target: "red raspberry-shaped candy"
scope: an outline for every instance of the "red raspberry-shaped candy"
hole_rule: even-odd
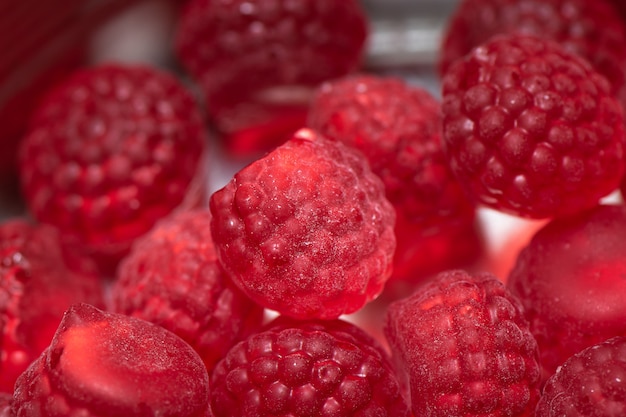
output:
[[[623,299],[626,292],[626,240],[626,206],[606,206],[598,207],[574,217],[555,219],[539,230],[518,257],[516,264],[508,278],[507,285],[521,300],[532,331],[538,341],[545,378],[549,377],[567,358],[587,347],[619,335],[626,335],[626,304]]]
[[[381,177],[385,185],[387,197],[396,209],[397,219],[396,227],[397,247],[394,262],[394,278],[414,279],[425,269],[415,252],[449,230],[473,229],[475,210],[450,170],[442,148],[440,131],[441,113],[440,104],[432,95],[422,88],[410,85],[400,79],[379,77],[370,75],[359,75],[328,82],[320,87],[311,105],[309,116],[309,126],[330,138],[357,148],[365,154],[374,173]],[[434,256],[428,260],[435,263],[444,258],[452,264],[457,258],[466,258],[465,246],[458,245],[459,251],[455,253],[455,247],[451,247],[449,253]],[[473,245],[470,253],[477,254],[481,245]]]
[[[51,224],[61,229],[68,244],[93,256],[99,261],[104,271],[112,273],[117,262],[128,250],[133,240],[150,229],[155,221],[178,207],[199,204],[205,185],[203,160],[206,138],[203,121],[193,96],[172,76],[148,67],[105,65],[77,72],[51,92],[41,104],[32,121],[29,133],[21,144],[20,169],[23,192],[30,211],[39,221]]]
[[[220,261],[237,285],[249,296],[263,306],[293,317],[304,318],[336,318],[341,314],[354,312],[379,294],[390,275],[395,244],[394,228],[395,212],[385,196],[383,183],[370,169],[366,159],[361,153],[338,142],[330,140],[309,129],[301,129],[288,141],[267,155],[239,171],[226,186],[211,196],[210,206],[213,216],[211,227]]]
[[[16,382],[13,405],[14,410],[19,417],[65,417],[70,416],[93,417],[139,417],[152,416],[175,417],[208,417],[209,382],[207,372],[202,361],[195,351],[179,337],[157,325],[124,315],[104,312],[86,304],[79,304],[72,307],[67,311],[50,345]]]
[[[626,337],[616,337],[599,344],[589,347],[569,358],[546,383],[536,411],[536,417],[550,417],[554,416],[571,417],[620,417],[626,415]]]
[[[519,303],[495,276],[488,274],[470,275],[462,270],[443,272],[419,289],[414,295],[390,304],[386,318],[385,333],[397,359],[409,373],[413,412],[415,416],[532,416],[539,394],[540,374],[536,341],[530,332]]]
[[[577,212],[595,205],[599,199],[616,189],[624,171],[624,122],[620,105],[610,94],[609,84],[581,58],[563,49],[560,45],[531,36],[499,36],[478,47],[451,67],[443,81],[444,145],[453,171],[471,195],[478,201],[493,208],[525,217],[542,218]]]
[[[48,345],[65,312],[70,305],[77,302],[86,302],[102,305],[102,289],[95,273],[88,275],[76,273],[70,268],[76,265],[77,260],[72,254],[62,252],[58,232],[49,226],[37,226],[18,219],[12,219],[0,224],[0,391],[12,393],[15,380],[41,353]]]
[[[305,123],[307,105],[312,91],[320,82],[347,74],[359,66],[364,49],[367,32],[366,16],[357,0],[237,0],[231,1],[191,0],[182,15],[177,35],[176,49],[181,62],[198,83],[205,96],[209,113],[219,130],[231,136],[228,144],[233,150],[254,151],[269,149],[285,140]]]
[[[600,0],[462,0],[450,20],[443,42],[439,66],[440,73],[444,75],[450,65],[468,53],[475,47],[487,41],[492,37],[499,34],[520,33],[534,35],[557,42],[570,52],[576,53],[590,62],[594,68],[608,79],[612,86],[612,94],[623,96],[626,73],[626,32],[624,24],[609,1]]]
[[[409,409],[402,395],[399,383],[386,353],[370,336],[354,325],[339,320],[323,321],[284,321],[279,320],[278,324],[237,344],[217,366],[211,377],[211,405],[215,417],[229,417],[250,416],[263,417],[278,416],[311,417],[323,416],[344,417],[352,416],[409,417]]]
[[[112,294],[114,311],[153,322],[175,333],[189,343],[200,355],[209,371],[237,341],[252,331],[260,328],[263,317],[263,309],[250,300],[233,284],[220,267],[210,231],[210,213],[208,209],[198,209],[190,211],[183,211],[158,222],[154,229],[134,243],[131,254],[123,260],[118,270],[118,278],[113,287]]]
[[[366,156],[373,170],[384,182],[388,198],[400,213],[427,228],[440,222],[441,218],[462,216],[473,212],[473,208],[466,199],[460,187],[450,172],[441,146],[440,129],[440,104],[427,90],[407,84],[402,79],[378,77],[371,75],[359,75],[324,83],[319,89],[311,105],[309,116],[309,125],[327,137],[357,148]]]

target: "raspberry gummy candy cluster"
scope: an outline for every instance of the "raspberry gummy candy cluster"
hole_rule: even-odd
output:
[[[22,217],[0,223],[0,416],[15,417],[443,417],[622,416],[626,411],[626,290],[624,278],[626,211],[621,194],[624,190],[626,19],[610,0],[460,0],[443,33],[438,65],[428,69],[440,79],[430,85],[407,69],[378,70],[367,61],[379,38],[362,1],[352,0],[188,0],[175,9],[168,70],[151,63],[99,62],[69,74],[43,96],[19,145],[17,161],[25,210]],[[492,248],[493,213],[530,225],[529,218],[542,220],[505,274],[494,276],[495,253],[505,253],[507,247]]]

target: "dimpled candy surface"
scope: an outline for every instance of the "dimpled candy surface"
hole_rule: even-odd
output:
[[[341,314],[354,312],[379,294],[390,275],[395,244],[394,228],[395,212],[386,198],[381,180],[372,173],[364,155],[338,142],[329,140],[309,129],[301,129],[288,141],[267,155],[240,170],[226,186],[211,196],[210,207],[213,216],[211,228],[220,261],[235,283],[250,297],[263,306],[296,318],[336,318]]]
[[[41,353],[48,345],[65,312],[70,305],[77,302],[87,302],[99,305],[103,303],[100,283],[94,272],[90,275],[74,272],[71,268],[80,262],[71,255],[62,251],[57,231],[48,226],[30,224],[27,220],[14,218],[0,223],[0,391],[12,393],[15,380]]]
[[[281,101],[297,101],[304,109],[308,98],[280,98],[272,94],[273,88],[296,87],[295,91],[310,90],[323,81],[341,76],[356,69],[360,64],[368,31],[366,17],[358,0],[233,0],[190,0],[182,14],[176,35],[176,52],[182,64],[193,77],[205,95],[209,112],[218,129],[227,133],[233,133],[247,124],[264,123],[271,117],[271,108],[275,107],[282,112]],[[297,119],[304,122],[305,114]],[[266,139],[273,140],[269,131]]]
[[[548,381],[544,387],[542,396],[537,406],[536,417],[620,417],[626,415],[626,337],[616,337],[587,348],[569,358]]]
[[[328,137],[359,149],[365,154],[374,173],[381,177],[385,185],[386,195],[396,210],[397,217],[396,228],[397,246],[394,261],[393,279],[406,279],[413,282],[422,273],[427,273],[429,268],[420,258],[422,253],[434,264],[445,266],[473,256],[480,251],[475,239],[466,239],[474,244],[469,251],[461,245],[448,245],[445,253],[437,254],[436,250],[428,251],[428,247],[436,241],[443,242],[445,234],[456,234],[463,238],[471,234],[464,232],[473,228],[476,211],[450,170],[442,148],[440,131],[441,111],[439,102],[424,88],[411,85],[401,79],[371,75],[356,75],[324,83],[317,91],[309,112],[309,126]]]
[[[158,324],[175,333],[189,343],[201,356],[209,371],[234,343],[254,330],[260,328],[263,317],[263,309],[251,301],[232,283],[219,266],[210,231],[210,213],[208,208],[180,212],[159,221],[153,229],[135,243],[129,256],[123,260],[118,271],[118,278],[112,289],[113,308],[116,312],[133,316]]]
[[[516,33],[530,34],[556,41],[569,51],[574,52],[589,61],[596,70],[608,79],[616,96],[624,96],[624,88],[626,65],[626,35],[623,21],[608,0],[462,0],[449,20],[442,45],[439,66],[440,73],[444,74],[451,64],[468,53],[474,48],[497,34]]]
[[[410,296],[392,303],[387,312],[385,333],[396,359],[408,373],[414,416],[448,417],[461,416],[532,416],[539,396],[540,373],[536,341],[530,332],[519,303],[495,276],[488,274],[471,275],[461,269],[441,273]]]
[[[327,137],[357,148],[366,155],[372,169],[384,182],[388,198],[400,213],[427,228],[432,223],[436,223],[443,217],[454,216],[467,211],[473,214],[473,209],[447,166],[441,143],[440,132],[440,119],[441,115],[439,102],[427,91],[422,88],[410,85],[401,79],[368,75],[358,75],[325,83],[318,89],[309,114],[309,126]]]
[[[51,224],[62,230],[69,245],[94,257],[106,272],[113,271],[120,258],[127,253],[133,240],[150,229],[156,221],[178,207],[198,204],[205,182],[202,160],[206,139],[202,117],[194,98],[177,79],[166,73],[149,67],[108,64],[85,69],[72,74],[46,96],[35,113],[29,130],[20,147],[20,172],[23,194],[30,212],[38,221]]]
[[[87,304],[77,304],[67,311],[51,344],[17,381],[14,394],[13,409],[19,417],[118,417],[122,416],[205,417],[209,415],[208,407],[209,385],[207,371],[197,353],[179,337],[157,325],[138,319],[119,314],[103,312]]]
[[[567,358],[585,348],[615,336],[626,335],[626,303],[624,303],[626,266],[626,210],[624,206],[603,205],[573,217],[553,220],[537,232],[528,245],[520,254],[515,265],[508,278],[507,285],[523,304],[533,333],[539,345],[544,376],[549,377]]]
[[[477,202],[508,213],[531,218],[545,218],[577,212],[593,206],[602,197],[617,189],[624,170],[624,123],[620,105],[611,95],[608,82],[581,58],[563,49],[560,45],[531,36],[505,35],[493,38],[453,64],[443,80],[444,146],[454,173]]]
[[[355,325],[339,320],[317,321],[286,320],[284,316],[269,324],[268,329],[251,337],[235,346],[217,366],[211,378],[212,389],[211,402],[215,417],[268,417],[279,416],[302,417],[406,417],[410,416],[409,408],[402,395],[399,383],[386,353],[374,339]]]

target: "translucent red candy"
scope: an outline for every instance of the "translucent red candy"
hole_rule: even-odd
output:
[[[211,379],[212,388],[211,403],[215,417],[267,417],[282,416],[305,417],[351,417],[355,416],[408,417],[410,413],[397,378],[386,353],[370,336],[356,326],[342,320],[314,321],[285,320],[283,316],[276,322],[270,323],[269,328],[236,345],[216,367]]]
[[[554,416],[573,417],[583,416],[588,417],[618,417],[626,415],[626,336],[612,338],[601,343],[589,347],[569,358],[546,383],[542,396],[537,406],[536,417],[550,417]]]
[[[24,198],[29,210],[38,221],[53,225],[62,231],[65,243],[74,250],[87,254],[97,261],[104,274],[113,275],[118,261],[128,253],[133,240],[149,230],[157,220],[179,207],[195,206],[205,199],[206,175],[203,157],[207,140],[204,122],[195,98],[178,79],[168,73],[149,66],[106,64],[74,72],[45,96],[35,113],[29,130],[20,147],[20,177]]]
[[[439,66],[439,72],[443,75],[453,62],[460,59],[478,45],[499,34],[521,33],[530,34],[558,42],[564,48],[577,54],[589,61],[594,68],[609,80],[612,92],[615,96],[624,98],[626,66],[626,31],[623,20],[609,3],[624,4],[622,0],[518,0],[514,1],[502,0],[461,0],[449,20],[442,44]]]
[[[426,90],[398,78],[372,75],[357,75],[326,82],[318,88],[309,112],[309,126],[330,138],[359,149],[367,158],[373,172],[383,180],[387,197],[396,210],[397,218],[395,231],[397,240],[393,274],[389,284],[399,281],[400,285],[416,285],[432,273],[455,266],[465,265],[478,258],[482,248],[479,228],[475,223],[475,207],[465,194],[448,166],[441,141],[441,104]]]
[[[123,315],[104,312],[86,304],[80,304],[72,307],[67,311],[50,345],[16,382],[13,405],[13,409],[19,417],[64,417],[71,416],[94,417],[139,417],[152,416],[175,417],[208,417],[209,382],[207,372],[201,359],[190,346],[177,336],[161,327],[145,321]]]
[[[494,275],[486,274],[469,275],[466,271],[445,271],[418,289],[414,294],[391,304],[387,313],[385,333],[400,368],[408,374],[411,393],[412,409],[415,416],[447,417],[454,416],[532,416],[539,397],[540,369],[538,358],[537,343],[530,332],[520,304]]]
[[[103,301],[101,285],[92,269],[92,275],[74,272],[72,268],[77,267],[87,272],[82,260],[62,250],[58,233],[51,227],[31,224],[24,220],[12,219],[0,224],[0,391],[12,393],[15,380],[40,354],[49,344],[66,310],[73,303],[86,302],[102,306]]]
[[[623,299],[626,292],[626,238],[626,206],[603,205],[575,216],[555,219],[539,230],[520,254],[515,265],[508,278],[507,285],[522,303],[532,331],[539,345],[544,378],[549,377],[567,358],[587,347],[619,335],[626,335],[626,304]]]
[[[301,129],[288,141],[267,155],[239,171],[226,186],[211,196],[210,208],[213,215],[211,230],[221,264],[236,284],[251,298],[263,306],[296,318],[336,318],[342,314],[356,311],[379,294],[390,275],[396,240],[394,232],[395,211],[385,196],[383,183],[370,169],[366,159],[361,153],[339,142],[332,141],[309,129]]]
[[[114,311],[150,321],[172,331],[189,343],[200,354],[209,372],[237,340],[260,328],[263,317],[263,309],[245,296],[230,280],[219,265],[210,230],[211,215],[208,208],[180,212],[162,220],[147,234],[135,243],[129,256],[123,260],[118,270],[118,277],[112,288],[112,298]]]
[[[556,43],[532,36],[502,35],[490,39],[453,64],[442,80],[443,143],[452,170],[466,190],[477,202],[498,210],[527,218],[546,218],[575,213],[595,206],[601,198],[618,189],[624,170],[624,121],[621,105],[613,96],[609,83],[583,59]]]
[[[35,219],[53,225],[65,235],[63,244],[42,228],[15,222],[0,226],[0,392],[0,417],[528,417],[550,415],[626,415],[626,302],[626,207],[598,207],[582,214],[620,184],[626,195],[623,112],[614,96],[623,90],[626,52],[623,26],[605,2],[585,0],[463,0],[444,53],[443,106],[425,92],[404,82],[368,75],[336,80],[360,66],[368,28],[359,0],[189,0],[180,20],[176,47],[180,63],[194,78],[211,120],[205,121],[192,96],[176,79],[143,67],[104,66],[83,70],[44,99],[21,146],[20,163],[23,195]],[[563,216],[540,231],[520,256],[506,286],[492,275],[452,270],[424,283],[425,275],[475,259],[483,247],[474,202],[531,219]],[[230,182],[211,196],[209,209],[177,213],[153,228],[155,222],[179,209],[197,205],[205,196],[205,122],[227,137],[228,150],[245,153],[278,147],[236,173]],[[367,323],[386,335],[396,361],[362,329],[336,318],[359,311],[385,289],[396,298],[418,289]],[[89,265],[66,251],[68,246],[94,257],[110,273],[135,244],[121,266],[111,294],[113,312],[101,311],[99,283],[72,270],[90,271]],[[489,37],[513,28],[557,34],[567,47],[532,36]],[[306,128],[292,133],[305,122],[306,106],[320,82],[330,80],[318,94]],[[261,329],[263,308],[275,309],[282,317]],[[545,377],[557,368],[539,401],[542,369]],[[404,282],[388,287],[393,274]],[[572,48],[594,60],[586,63]]]
[[[317,90],[309,114],[309,126],[327,137],[358,149],[366,156],[373,170],[384,182],[387,196],[399,214],[427,229],[436,225],[445,218],[455,217],[473,217],[473,206],[466,197],[450,170],[442,148],[440,128],[441,111],[439,102],[425,89],[413,86],[401,79],[371,75],[358,75],[344,78],[325,83]]]
[[[296,130],[304,125],[308,103],[313,89],[321,82],[344,75],[358,68],[365,49],[368,26],[367,18],[360,2],[356,0],[236,0],[230,1],[190,0],[184,9],[178,25],[176,37],[176,51],[181,63],[194,79],[205,97],[210,117],[219,131],[226,134],[226,143],[230,150],[241,153],[267,151],[287,140]]]

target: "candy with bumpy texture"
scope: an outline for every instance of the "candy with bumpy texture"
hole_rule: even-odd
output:
[[[150,229],[156,221],[179,207],[195,206],[204,200],[206,182],[203,156],[206,146],[206,132],[197,102],[189,91],[173,76],[152,67],[111,64],[98,66],[78,71],[48,93],[36,111],[27,134],[20,146],[20,174],[23,193],[29,210],[38,221],[53,225],[61,230],[68,245],[93,257],[102,268],[103,273],[112,275],[118,262],[128,251],[133,240]]]
[[[226,186],[211,196],[210,207],[212,213],[211,230],[221,264],[244,293],[263,306],[293,317],[331,319],[357,310],[380,293],[391,272],[395,243],[394,229],[395,211],[385,196],[383,183],[370,169],[366,159],[361,153],[339,142],[332,141],[309,129],[301,129],[288,141],[267,155],[240,170]]]
[[[217,366],[211,378],[211,403],[215,417],[269,417],[278,416],[311,417],[325,416],[342,417],[372,416],[383,417],[409,417],[409,408],[402,395],[399,383],[387,354],[373,338],[355,325],[340,320],[318,321],[300,321],[281,317],[265,330],[236,345]]]
[[[180,212],[159,221],[153,229],[134,244],[130,254],[120,264],[117,279],[112,288],[113,311],[153,322],[173,332],[189,343],[200,355],[209,371],[235,343],[261,327],[264,310],[250,300],[233,284],[220,267],[210,231],[211,216],[208,208]]]
[[[532,416],[539,396],[540,373],[536,341],[530,332],[520,304],[494,275],[486,274],[471,275],[463,270],[442,272],[432,281],[425,284],[412,295],[391,304],[386,316],[385,333],[396,359],[408,373],[414,415],[435,417],[472,416]]]
[[[575,213],[594,206],[603,197],[618,188],[624,169],[624,122],[621,106],[612,95],[607,80],[595,71],[586,61],[555,43],[530,36],[508,35],[493,38],[453,64],[443,79],[443,126],[444,147],[453,171],[461,183],[477,202],[511,214],[532,218],[544,218]]]
[[[0,391],[12,393],[15,380],[41,353],[49,344],[66,310],[73,304],[79,302],[86,302],[98,305],[104,304],[101,285],[95,273],[88,274],[75,272],[72,268],[77,267],[84,271],[89,269],[83,266],[82,260],[61,249],[60,239],[56,230],[49,226],[32,224],[23,219],[12,219],[0,224]]]
[[[358,75],[325,83],[317,90],[309,114],[309,126],[329,138],[359,149],[367,158],[373,171],[383,180],[388,198],[400,213],[415,222],[423,224],[425,228],[438,222],[443,217],[467,216],[472,219],[473,208],[447,166],[441,143],[440,131],[441,111],[439,102],[427,91],[419,87],[410,85],[401,79],[368,75]]]
[[[536,411],[535,417],[581,417],[620,417],[626,415],[626,335],[609,339],[602,343],[589,347],[569,358],[546,383]]]
[[[396,231],[397,246],[392,281],[420,282],[431,272],[436,272],[456,263],[477,258],[481,251],[480,239],[466,238],[472,248],[462,245],[447,245],[445,254],[429,251],[426,247],[445,240],[445,235],[456,234],[461,238],[472,236],[470,230],[474,232],[475,209],[450,170],[442,148],[440,131],[441,111],[439,102],[426,90],[397,78],[368,75],[358,75],[326,82],[317,91],[309,112],[309,126],[327,137],[357,148],[365,154],[372,169],[383,181],[388,199],[393,204],[397,214]],[[425,265],[421,257],[422,252],[433,266]]]
[[[454,61],[460,59],[474,48],[495,35],[513,33],[531,34],[557,42],[566,49],[579,55],[589,61],[596,70],[608,79],[616,96],[625,98],[626,64],[626,30],[623,23],[608,0],[602,0],[462,0],[449,20],[442,46],[438,71],[443,75]]]
[[[626,208],[622,206],[604,205],[575,216],[553,220],[537,232],[530,242],[519,255],[516,263],[508,278],[507,285],[523,304],[532,331],[539,345],[544,378],[548,377],[569,357],[587,347],[618,335],[626,335],[626,304],[623,299],[626,292],[626,240]]]
[[[368,30],[366,16],[358,0],[236,0],[232,1],[190,0],[183,12],[177,32],[176,51],[181,62],[198,84],[206,99],[208,111],[219,131],[226,133],[226,144],[233,150],[259,152],[269,150],[281,143],[302,126],[306,118],[306,110],[312,90],[321,82],[341,76],[353,71],[360,65]]]
[[[208,403],[209,389],[208,375],[202,361],[195,351],[179,337],[157,325],[138,319],[119,314],[103,312],[87,304],[77,304],[67,311],[50,345],[16,382],[12,408],[19,417],[64,417],[71,416],[94,417],[140,417],[151,416],[174,417],[206,417],[210,416]]]

